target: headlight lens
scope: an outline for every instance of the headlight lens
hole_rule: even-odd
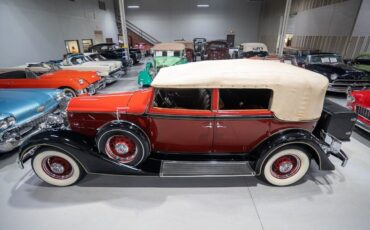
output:
[[[8,119],[7,117],[8,126],[12,126],[16,124],[16,120],[15,117],[9,117]]]
[[[335,74],[331,74],[330,77],[331,80],[336,80],[338,78],[338,74],[334,73]]]
[[[1,120],[0,123],[0,129],[3,130],[1,129],[6,129],[8,126],[8,122],[4,119],[5,120]]]
[[[84,80],[82,79],[80,79],[78,80],[79,84],[83,85],[84,84]]]
[[[149,70],[149,74],[153,77],[155,75],[155,71],[154,68],[152,68]]]
[[[0,129],[6,129],[10,126],[12,126],[16,124],[16,120],[15,117],[11,116],[9,117],[8,117],[4,119],[0,120]]]
[[[57,94],[56,92],[55,99],[58,101],[62,100],[65,96],[65,93],[63,92],[58,92]]]

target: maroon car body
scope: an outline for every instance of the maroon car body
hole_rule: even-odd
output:
[[[230,59],[229,48],[227,41],[223,40],[213,40],[215,41],[211,41],[207,42],[205,52],[204,59],[207,60],[217,60]]]

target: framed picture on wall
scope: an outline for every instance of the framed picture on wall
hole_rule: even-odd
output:
[[[88,50],[93,44],[93,40],[91,39],[82,39],[82,43],[83,49],[84,52],[88,52]]]
[[[78,40],[65,40],[65,42],[67,53],[74,53],[72,54],[80,53],[79,42]]]

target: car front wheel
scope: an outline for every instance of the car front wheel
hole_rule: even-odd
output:
[[[276,186],[285,186],[293,184],[297,182],[304,177],[308,170],[310,165],[310,159],[305,149],[301,148],[298,146],[290,146],[292,147],[277,149],[266,161],[263,166],[261,176],[269,183]]]
[[[72,98],[72,97],[76,97],[77,95],[75,91],[73,89],[69,88],[62,88],[63,91],[66,96]]]
[[[75,183],[81,179],[85,173],[81,167],[80,167],[78,162],[68,155],[62,151],[57,149],[51,148],[45,148],[38,152],[32,159],[32,167],[36,175],[42,180],[52,185],[57,186],[69,186]]]
[[[111,129],[98,135],[97,140],[97,144],[100,152],[101,152],[111,159],[117,161],[122,164],[136,166],[143,162],[149,154],[149,147],[147,142],[143,138],[143,137],[134,132],[130,130],[120,129]]]

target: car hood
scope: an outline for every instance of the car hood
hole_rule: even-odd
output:
[[[67,66],[61,66],[62,69],[67,70],[87,71],[93,71],[98,72],[102,75],[104,76],[109,75],[110,70],[111,72],[111,67],[109,66],[91,65],[92,64],[83,63],[83,64]]]
[[[117,113],[117,111],[121,113],[140,114],[144,113],[147,107],[150,97],[152,90],[150,87],[149,89],[131,92],[109,94],[90,96],[75,97],[71,99],[68,105],[67,112],[72,113],[80,112],[84,113],[88,112],[97,113]]]
[[[100,80],[101,78],[97,75],[96,71],[84,71],[66,70],[57,70],[59,71],[52,72],[45,74],[41,75],[40,78],[45,79],[51,78],[54,79],[70,79],[78,81],[79,79],[83,79],[90,84],[94,83]]]
[[[360,90],[358,91],[354,91],[353,90],[352,95],[355,99],[357,104],[359,104],[363,106],[363,107],[370,108],[370,90]]]
[[[20,125],[53,110],[57,107],[59,103],[55,98],[58,92],[61,92],[61,90],[51,89],[2,89],[0,92],[0,114],[8,114],[14,116],[16,119],[17,125]]]
[[[105,66],[109,67],[110,70],[113,70],[121,67],[121,62],[117,61],[91,61],[93,62],[89,62],[83,63],[83,66]]]

